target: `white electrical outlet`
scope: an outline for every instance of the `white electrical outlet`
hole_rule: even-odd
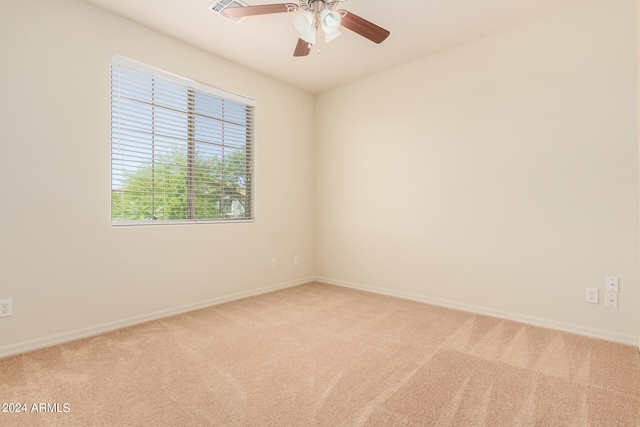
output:
[[[293,265],[295,266],[299,266],[299,255],[298,257],[297,255],[293,257]]]
[[[618,277],[608,276],[606,276],[606,291],[609,292],[619,292],[619,281]]]
[[[271,261],[271,267],[272,269],[277,267],[277,260],[276,258],[272,258]]]
[[[10,299],[8,300],[0,300],[0,317],[5,317],[12,316],[12,300]]]
[[[605,295],[605,306],[609,308],[618,308],[618,293],[614,292],[607,292]]]
[[[586,288],[586,302],[589,303],[598,304],[599,301],[598,296],[598,289],[596,288]]]

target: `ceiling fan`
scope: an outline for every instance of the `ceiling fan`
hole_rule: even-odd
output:
[[[390,32],[344,9],[336,10],[339,3],[348,0],[298,0],[298,3],[284,3],[237,7],[228,7],[223,11],[229,18],[236,18],[277,13],[290,13],[295,12],[293,19],[294,26],[299,33],[299,39],[294,51],[294,56],[299,57],[306,56],[310,53],[311,47],[319,42],[321,36],[327,44],[340,35],[339,26],[344,27],[374,42],[379,44],[389,36]]]

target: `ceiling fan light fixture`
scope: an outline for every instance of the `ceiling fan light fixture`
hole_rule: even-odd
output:
[[[311,28],[308,32],[304,34],[300,34],[300,38],[301,38],[305,41],[311,45],[315,45],[316,43],[316,33],[315,28]]]
[[[321,20],[322,29],[325,34],[330,34],[336,32],[340,26],[342,17],[339,13],[328,9],[322,11],[320,16]]]
[[[314,18],[313,14],[307,10],[296,13],[293,17],[293,25],[300,34],[301,36],[306,34],[313,30],[314,30],[313,25]]]
[[[325,33],[325,43],[328,43],[332,41],[342,34],[341,31],[337,30],[331,33]]]
[[[241,18],[249,16],[264,15],[282,13],[293,13],[292,22],[299,36],[293,55],[297,57],[307,56],[311,50],[311,46],[317,43],[329,43],[339,36],[341,27],[351,31],[377,44],[381,43],[389,36],[390,32],[359,16],[342,9],[337,9],[339,4],[348,0],[298,0],[294,3],[282,3],[237,7],[225,7],[225,14],[231,18]],[[228,2],[238,2],[242,0],[215,0],[229,6]]]

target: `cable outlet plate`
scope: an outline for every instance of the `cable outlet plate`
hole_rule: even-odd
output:
[[[12,316],[12,301],[13,300],[10,299],[6,300],[0,300],[0,317],[7,317]]]
[[[598,289],[596,288],[586,288],[586,302],[589,303],[597,304],[599,303],[598,294]]]
[[[619,281],[618,277],[610,276],[606,276],[606,291],[609,292],[619,292]]]
[[[616,309],[618,308],[618,293],[614,292],[607,292],[605,295],[605,306],[609,308],[613,308]]]

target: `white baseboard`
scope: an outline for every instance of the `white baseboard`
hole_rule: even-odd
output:
[[[84,328],[40,338],[0,347],[0,358],[6,357],[60,344],[120,329],[142,323],[167,317],[240,299],[267,293],[315,281],[313,277],[264,287],[249,291],[241,292],[226,296],[219,297],[195,303],[180,306],[142,315],[90,327]]]
[[[322,277],[312,277],[269,286],[181,306],[81,329],[71,331],[0,347],[0,358],[6,357],[72,341],[163,318],[240,299],[267,293],[308,283],[313,281],[375,293],[459,310],[511,320],[536,326],[559,330],[614,342],[635,346],[640,350],[640,338],[624,334],[539,318],[450,301],[427,297],[422,295],[401,292]]]
[[[636,337],[632,335],[623,334],[610,331],[587,327],[509,312],[429,297],[422,295],[396,291],[322,277],[316,277],[314,281],[318,282],[396,297],[400,298],[453,309],[515,321],[535,326],[558,330],[599,339],[620,343],[633,346],[637,345],[640,351],[640,340]]]

